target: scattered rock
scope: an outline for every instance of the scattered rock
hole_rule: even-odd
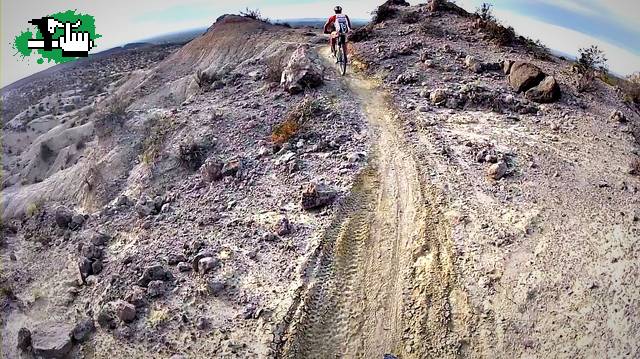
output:
[[[303,209],[307,210],[320,208],[328,205],[332,203],[337,195],[336,191],[331,189],[326,186],[313,183],[310,183],[304,187],[301,196],[301,204]]]
[[[48,323],[45,325],[41,325],[33,331],[32,330],[31,341],[33,353],[36,357],[45,358],[65,358],[71,350],[73,345],[72,343],[71,336],[72,328],[64,324],[54,323]]]
[[[505,75],[509,75],[510,72],[513,64],[514,64],[514,61],[510,60],[504,60],[502,63],[502,68],[503,72]]]
[[[291,225],[287,217],[281,217],[277,222],[274,227],[274,232],[279,236],[283,236],[287,235],[291,233]]]
[[[23,327],[19,329],[17,339],[17,348],[23,351],[27,351],[31,345],[32,340],[31,336],[31,332],[28,328]]]
[[[433,104],[439,105],[445,103],[447,99],[447,94],[445,90],[443,89],[436,89],[430,92],[430,99]]]
[[[620,110],[616,110],[611,114],[610,119],[613,121],[621,123],[626,123],[627,121],[627,119],[623,112],[619,111]]]
[[[157,212],[153,201],[149,196],[143,195],[139,199],[135,206],[135,210],[141,219]]]
[[[103,264],[102,260],[97,260],[93,262],[91,266],[92,270],[92,273],[90,274],[96,275],[100,274],[102,272],[103,268]]]
[[[515,91],[520,92],[524,92],[536,86],[544,79],[545,75],[538,67],[532,64],[524,62],[515,62],[512,66],[508,78],[508,82]]]
[[[213,182],[219,180],[223,177],[222,173],[222,169],[224,165],[221,161],[213,158],[208,158],[200,168],[200,173],[204,181],[209,182]]]
[[[167,263],[170,265],[176,265],[180,263],[180,262],[184,262],[187,260],[184,254],[170,254],[167,259]]]
[[[474,57],[468,54],[465,58],[464,63],[467,68],[476,73],[481,73],[483,70],[483,66],[481,62],[479,61]]]
[[[84,342],[95,330],[95,326],[94,322],[92,318],[88,318],[81,321],[76,324],[72,331],[72,337],[74,341],[79,342]]]
[[[115,313],[120,320],[127,323],[131,322],[135,319],[136,315],[136,308],[134,305],[127,302],[123,300],[118,300],[112,303]]]
[[[211,257],[205,257],[198,260],[198,273],[203,274],[205,274],[217,267],[220,261],[215,258]]]
[[[143,274],[138,281],[138,285],[145,287],[153,280],[159,280],[164,281],[173,279],[173,276],[170,271],[166,270],[162,265],[158,264],[147,267],[144,271]]]
[[[208,282],[208,289],[210,294],[217,297],[220,294],[226,289],[226,283],[218,280],[212,280]]]
[[[154,298],[162,296],[166,291],[165,282],[158,280],[153,280],[155,281],[151,281],[148,285],[147,292],[148,293],[150,297]]]
[[[82,248],[82,255],[87,258],[90,259],[98,259],[102,258],[103,252],[103,250],[99,247],[93,244],[85,244]]]
[[[224,164],[224,165],[221,171],[221,175],[224,177],[230,176],[234,176],[237,174],[241,167],[241,161],[236,159],[237,160],[232,160]]]
[[[319,86],[323,83],[323,77],[324,69],[318,56],[310,46],[305,44],[298,47],[294,52],[290,58],[282,73],[281,80],[281,84],[288,93],[295,94],[303,92],[305,88],[313,88]]]
[[[557,82],[553,76],[547,76],[536,86],[530,89],[525,93],[525,97],[535,102],[542,103],[549,103],[554,102],[561,98],[561,94],[560,87]]]
[[[495,180],[498,180],[502,178],[506,173],[508,168],[506,162],[502,161],[500,161],[494,164],[493,164],[487,168],[487,175],[491,178]]]
[[[191,264],[184,262],[180,262],[178,265],[178,270],[181,272],[187,272],[192,271],[192,267]]]
[[[79,214],[73,214],[72,218],[68,226],[70,229],[75,230],[79,229],[84,223],[85,222],[85,218],[83,215]]]
[[[61,228],[68,228],[70,223],[71,223],[74,213],[74,212],[67,208],[63,206],[58,206],[55,211],[55,221],[57,225]]]

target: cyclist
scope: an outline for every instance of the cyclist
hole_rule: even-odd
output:
[[[334,9],[335,15],[331,16],[327,22],[324,26],[324,34],[331,34],[330,38],[330,42],[332,53],[335,53],[336,49],[336,44],[338,36],[343,35],[349,32],[352,28],[350,20],[348,16],[342,13],[342,7],[337,5]]]

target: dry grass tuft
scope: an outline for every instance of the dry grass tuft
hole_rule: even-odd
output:
[[[274,143],[281,144],[287,142],[299,132],[304,124],[314,117],[319,109],[319,105],[314,99],[306,98],[287,114],[283,122],[280,124],[274,127],[271,135],[271,139]]]

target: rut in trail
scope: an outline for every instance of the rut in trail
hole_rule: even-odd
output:
[[[437,335],[437,342],[446,336],[450,265],[441,259],[440,244],[428,239],[428,213],[417,167],[411,155],[404,150],[384,93],[371,82],[355,76],[346,76],[341,82],[361,105],[367,116],[374,133],[375,143],[368,167],[363,171],[332,225],[323,237],[316,251],[309,261],[304,274],[305,283],[300,290],[296,303],[291,309],[278,357],[288,358],[381,358],[387,352],[406,357],[423,357],[419,353],[442,352],[429,345]],[[421,262],[425,267],[416,270],[416,259],[431,251],[429,259]],[[437,283],[438,288],[424,288]],[[422,339],[430,335],[432,340]]]

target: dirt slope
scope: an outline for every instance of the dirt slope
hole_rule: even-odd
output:
[[[540,60],[524,46],[504,47],[492,45],[474,25],[475,19],[448,12],[429,12],[425,6],[399,8],[393,19],[372,27],[371,39],[354,45],[359,60],[369,65],[369,74],[380,78],[398,109],[404,137],[414,151],[423,180],[439,188],[444,195],[441,208],[448,222],[456,276],[472,310],[468,319],[471,333],[456,344],[457,354],[466,357],[633,357],[640,355],[635,343],[640,335],[638,320],[631,313],[638,311],[640,292],[637,279],[640,275],[634,259],[638,257],[637,241],[640,236],[640,178],[629,173],[629,164],[639,157],[637,131],[640,119],[637,107],[626,104],[615,88],[599,81],[595,92],[581,93],[576,90],[573,74],[567,61],[551,56],[546,60]],[[511,90],[502,72],[493,71],[473,72],[463,64],[467,54],[488,63],[509,59],[532,62],[559,80],[563,96],[558,103],[541,105],[533,103]],[[487,177],[486,155],[506,158],[507,176],[497,181]],[[445,104],[435,105],[428,97],[439,88],[448,96]],[[402,19],[407,12],[417,12],[417,23],[407,24]],[[622,111],[628,120],[622,124],[611,116],[614,111]],[[460,305],[451,299],[451,312],[459,311]],[[536,108],[531,114],[521,110],[529,107]],[[410,84],[403,80],[415,74]]]

